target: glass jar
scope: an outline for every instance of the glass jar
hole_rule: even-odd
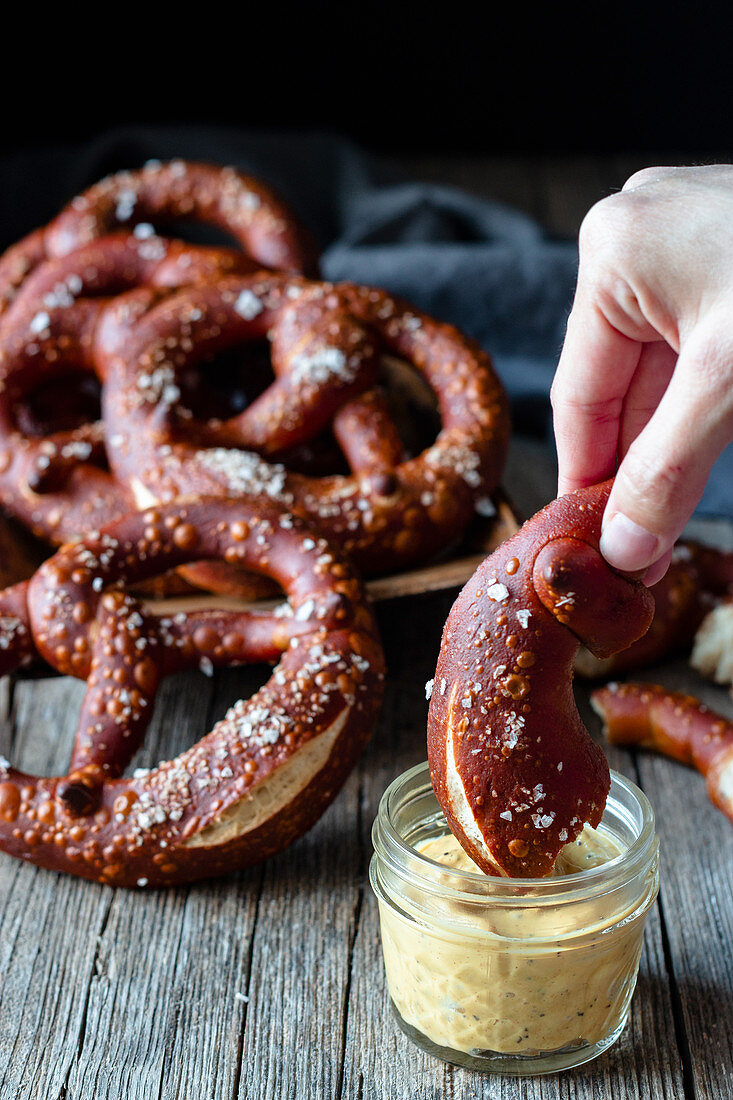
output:
[[[592,1060],[614,1043],[624,1028],[637,976],[645,918],[658,892],[658,847],[652,807],[640,789],[613,771],[610,792],[599,831],[613,841],[621,854],[600,865],[567,876],[542,879],[511,879],[449,868],[421,854],[416,847],[449,831],[432,789],[427,762],[404,773],[385,791],[374,826],[370,881],[379,903],[382,943],[388,986],[397,1021],[404,1032],[428,1053],[470,1069],[507,1074],[550,1073]]]

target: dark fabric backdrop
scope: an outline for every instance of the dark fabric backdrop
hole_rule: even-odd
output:
[[[139,127],[114,130],[83,146],[72,148],[50,147],[15,151],[0,160],[0,239],[5,247],[35,226],[48,220],[69,197],[110,171],[140,165],[150,158],[166,159],[177,156],[238,165],[275,185],[315,234],[321,246],[323,275],[330,280],[349,279],[385,287],[412,300],[420,307],[442,319],[453,322],[480,341],[493,356],[512,400],[516,431],[551,438],[548,392],[561,344],[576,277],[577,253],[575,242],[551,240],[531,219],[505,206],[473,197],[453,188],[401,180],[349,141],[323,133],[258,133],[207,127]],[[729,450],[714,471],[700,509],[703,513],[733,515],[733,451]]]

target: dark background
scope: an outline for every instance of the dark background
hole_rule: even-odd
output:
[[[2,144],[7,152],[29,144],[75,144],[118,125],[211,123],[251,129],[281,127],[333,130],[385,153],[578,153],[676,151],[688,158],[731,153],[731,7],[729,3],[610,4],[606,2],[521,4],[428,3],[422,4],[300,3],[274,6],[116,7],[65,10],[58,18],[42,9],[14,10],[24,27],[7,24],[4,36]]]

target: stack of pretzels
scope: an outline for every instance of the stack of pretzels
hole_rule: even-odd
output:
[[[308,235],[269,187],[232,169],[175,161],[110,176],[73,200],[49,225],[32,233],[0,258],[0,506],[47,543],[61,547],[30,579],[0,593],[0,667],[6,672],[37,658],[88,682],[69,774],[52,779],[24,775],[0,757],[0,848],[37,864],[120,885],[162,885],[218,874],[270,856],[310,827],[339,789],[370,733],[378,713],[384,669],[376,627],[357,575],[404,568],[435,555],[455,541],[500,482],[509,436],[507,400],[486,354],[461,334],[378,289],[317,281],[318,258]],[[178,668],[279,661],[269,682],[250,701],[240,701],[198,745],[147,774],[123,775],[143,737],[160,679]],[[409,454],[384,387],[386,357],[406,363],[431,391],[441,421],[436,440]],[[166,592],[190,587],[248,598],[274,580],[288,598],[272,611],[200,611],[160,617],[138,600],[162,576]],[[238,358],[248,399],[224,405],[207,376]],[[178,223],[202,223],[228,235],[236,247],[193,244],[159,234]],[[267,348],[266,382],[251,393],[250,380],[262,376],[262,348]]]

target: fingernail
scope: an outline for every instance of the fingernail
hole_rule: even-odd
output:
[[[633,572],[646,568],[652,564],[658,556],[659,539],[654,535],[622,513],[618,512],[612,515],[603,528],[600,543],[600,549],[603,556],[613,567],[626,572]]]

